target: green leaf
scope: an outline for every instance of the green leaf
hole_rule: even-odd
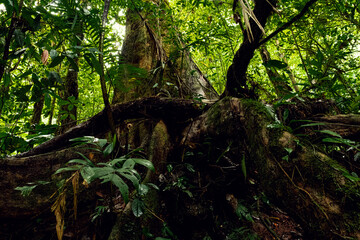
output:
[[[245,154],[244,156],[243,154],[241,162],[241,166],[242,172],[244,176],[244,180],[245,179],[247,178],[247,174],[246,165]]]
[[[65,57],[66,56],[56,56],[52,61],[50,65],[49,64],[49,68],[52,68],[58,65],[62,62]]]
[[[150,161],[145,159],[135,158],[131,158],[136,164],[140,164],[140,165],[144,166],[154,172],[155,172],[155,169],[153,163]]]
[[[68,111],[71,111],[74,107],[74,105],[73,104],[69,104],[68,107]]]
[[[67,56],[67,58],[73,70],[76,70],[74,71],[79,72],[79,69],[77,64],[73,58],[69,56]]]
[[[155,189],[156,190],[160,190],[158,186],[152,183],[147,183],[147,185]]]
[[[327,124],[323,123],[308,123],[310,124],[306,124],[299,126],[301,127],[305,127],[318,126],[322,126]]]
[[[29,196],[32,191],[36,186],[37,188],[37,185],[32,185],[34,186],[28,186],[16,187],[15,190],[21,191],[21,195],[25,197]]]
[[[30,70],[28,70],[20,75],[18,78],[22,79],[20,78],[25,78],[34,72],[32,70],[31,68]]]
[[[132,159],[128,159],[124,162],[123,167],[124,168],[126,168],[133,169],[135,165],[135,161]]]
[[[357,152],[354,156],[354,161],[358,161],[360,158],[360,152]]]
[[[349,173],[350,172],[344,171],[342,174],[343,176],[350,180],[354,182],[356,182],[360,181],[360,178]]]
[[[100,63],[97,58],[96,58],[94,54],[90,54],[91,62],[93,67],[94,67],[96,72],[100,75],[102,75],[102,67]]]
[[[195,169],[194,169],[193,165],[189,164],[190,163],[185,163],[185,168],[186,166],[187,170],[193,173],[195,173]]]
[[[63,120],[67,118],[69,114],[63,114],[60,118],[60,120]]]
[[[144,202],[140,199],[136,198],[136,200],[135,198],[131,205],[132,209],[132,211],[135,217],[140,217],[144,212],[145,206]]]
[[[344,144],[350,146],[354,146],[352,145],[356,143],[355,142],[348,139],[336,138],[325,138],[321,140],[324,142],[333,143]]]
[[[283,148],[289,153],[287,154],[291,154],[293,151],[293,149],[291,148],[285,148],[287,147]]]
[[[69,163],[66,164],[71,164],[76,163],[81,164],[87,166],[89,165],[89,162],[85,160],[79,159],[73,159],[67,162]]]
[[[81,176],[83,177],[83,178],[87,183],[91,183],[94,178],[95,180],[95,172],[93,168],[88,166],[86,166],[80,169]]]
[[[90,166],[95,166],[92,161],[88,159],[85,155],[79,152],[75,152],[78,154],[84,159],[87,161]]]
[[[340,134],[337,133],[330,130],[321,130],[317,131],[319,132],[331,135],[337,137],[342,138]]]
[[[49,86],[55,85],[54,84],[54,83],[58,83],[62,84],[62,80],[59,74],[60,73],[58,73],[54,71],[50,71],[48,75],[48,78],[49,82],[48,80]]]
[[[74,166],[61,168],[60,168],[53,174],[57,174],[68,171],[76,171],[78,170],[83,166],[77,165]]]
[[[144,184],[140,184],[138,188],[138,192],[140,196],[144,196],[148,193],[149,189],[149,188],[148,186]]]
[[[112,175],[116,173],[115,172],[114,168],[107,166],[103,167],[95,167],[93,168],[94,172],[93,180],[94,179],[102,179],[106,176],[108,175]]]
[[[118,188],[126,204],[129,200],[129,190],[127,184],[116,174],[110,174],[100,178],[103,179],[103,183],[110,181]]]
[[[124,170],[125,169],[120,169],[116,170],[120,175],[126,178],[131,181],[134,186],[138,191],[139,187],[139,180],[132,172]]]
[[[10,86],[11,80],[11,76],[7,71],[4,75],[4,86],[6,87]]]
[[[110,161],[109,164],[111,166],[115,166],[117,163],[125,161],[127,159],[124,157],[119,157],[121,158],[117,158]]]
[[[114,148],[114,144],[112,143],[110,143],[105,149],[103,152],[104,156],[107,156],[113,152]]]

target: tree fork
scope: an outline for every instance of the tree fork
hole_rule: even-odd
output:
[[[247,30],[244,36],[243,42],[239,49],[235,54],[233,61],[228,70],[227,74],[227,78],[226,87],[224,92],[222,96],[247,97],[255,98],[255,94],[248,89],[246,82],[246,72],[251,59],[253,58],[255,50],[258,48],[260,39],[263,35],[263,32],[255,21],[251,19],[249,24],[251,25],[246,28],[250,28],[252,33],[252,38],[251,40]],[[255,6],[253,12],[259,23],[263,27],[264,27],[268,18],[273,12],[273,6],[277,4],[277,0],[270,1],[264,0],[255,0]]]

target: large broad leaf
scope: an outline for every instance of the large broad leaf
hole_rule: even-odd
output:
[[[80,172],[82,177],[83,177],[83,178],[87,183],[91,183],[95,178],[94,179],[95,173],[95,172],[93,168],[88,166],[81,168]]]
[[[119,190],[126,204],[129,200],[129,190],[127,184],[116,174],[111,174],[106,176],[105,176],[100,179],[104,179],[103,180],[102,184],[103,183],[111,181]]]
[[[103,152],[104,156],[107,156],[112,153],[112,152],[114,148],[115,144],[113,142],[111,143],[105,148]]]
[[[79,72],[79,69],[77,64],[73,58],[69,56],[67,56],[67,58],[73,70],[76,70],[74,71]]]
[[[100,75],[102,75],[102,69],[101,65],[99,61],[92,52],[90,55],[91,62],[90,66],[91,64],[95,69],[96,72]]]
[[[133,214],[135,215],[133,216],[140,217],[142,215],[143,215],[145,207],[144,202],[140,199],[136,198],[136,200],[135,198],[131,205]]]
[[[155,171],[155,169],[153,163],[150,161],[145,159],[135,158],[130,158],[137,164],[139,164],[144,166],[153,171]]]
[[[133,169],[135,165],[135,161],[132,159],[127,159],[123,165],[123,168]]]
[[[104,167],[97,167],[93,168],[95,174],[94,174],[93,178],[96,179],[101,178],[99,179],[103,179],[106,177],[104,176],[115,174],[115,170],[111,167],[106,166]]]
[[[66,56],[56,56],[52,61],[50,65],[49,64],[49,68],[52,68],[58,65],[62,62],[65,57]]]
[[[127,171],[123,169],[119,169],[117,170],[116,170],[120,175],[131,181],[136,189],[139,189],[139,178],[136,177],[131,171]]]

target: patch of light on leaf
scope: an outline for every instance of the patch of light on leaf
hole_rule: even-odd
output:
[[[4,12],[6,9],[4,4],[0,4],[0,12]]]

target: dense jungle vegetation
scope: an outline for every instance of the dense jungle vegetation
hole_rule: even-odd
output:
[[[360,233],[360,30],[360,3],[356,0],[252,0],[100,0],[0,0],[0,192],[0,239],[221,239],[360,239]]]

